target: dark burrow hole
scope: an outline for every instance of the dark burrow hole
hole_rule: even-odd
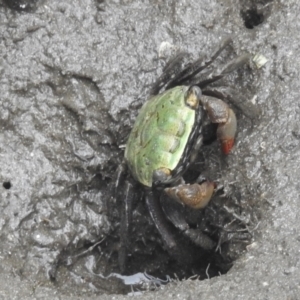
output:
[[[242,18],[244,22],[245,27],[249,29],[253,29],[267,20],[267,19],[271,14],[273,0],[240,0],[241,9],[240,12]]]
[[[8,7],[14,10],[19,11],[25,11],[27,12],[32,11],[36,8],[36,4],[37,0],[4,0],[4,1]]]
[[[162,205],[171,205],[182,214],[191,229],[199,229],[215,243],[211,249],[206,250],[196,245],[188,238],[171,224],[178,245],[184,248],[184,255],[178,258],[168,252],[156,228],[150,215],[145,202],[143,189],[138,189],[133,205],[131,227],[128,239],[126,268],[124,272],[120,270],[118,254],[120,247],[120,234],[122,209],[126,187],[125,181],[119,188],[119,197],[114,193],[115,181],[107,182],[107,186],[113,186],[106,191],[105,196],[108,200],[107,212],[112,230],[108,235],[94,242],[90,241],[74,250],[74,245],[70,242],[70,248],[63,251],[48,275],[56,285],[59,281],[59,274],[58,269],[68,268],[71,273],[86,274],[86,268],[90,274],[84,278],[85,282],[89,282],[96,290],[111,294],[126,294],[146,290],[154,290],[160,285],[166,284],[170,281],[176,281],[191,278],[195,280],[202,280],[226,274],[230,270],[234,263],[245,251],[247,245],[251,243],[256,222],[253,216],[253,209],[249,199],[253,199],[253,195],[246,195],[240,184],[231,185],[230,193],[226,193],[221,183],[216,193],[206,208],[200,211],[187,208],[164,197],[159,198]],[[226,167],[227,159],[221,156],[214,135],[211,139],[207,140],[197,160],[184,176],[185,182],[193,182],[202,174],[205,178],[219,179],[221,170]],[[99,177],[92,186],[96,189],[101,181]],[[211,129],[214,133],[213,127],[204,127],[205,131]],[[112,195],[117,200],[111,203]]]
[[[69,248],[63,250],[48,275],[56,285],[60,280],[59,270],[68,268],[71,273],[86,274],[87,265],[91,275],[85,277],[85,282],[88,282],[98,290],[110,294],[126,294],[146,290],[154,290],[159,286],[169,282],[192,278],[196,280],[202,280],[226,274],[230,269],[236,259],[244,253],[246,246],[251,243],[254,224],[242,223],[242,219],[252,219],[252,209],[247,200],[243,200],[238,186],[229,196],[224,196],[224,191],[221,187],[212,200],[206,208],[200,211],[194,211],[176,203],[175,205],[184,216],[191,229],[199,228],[216,243],[211,250],[204,250],[193,243],[174,227],[174,231],[179,246],[184,248],[184,254],[188,257],[182,257],[179,261],[167,251],[161,237],[153,223],[143,198],[143,192],[140,190],[133,207],[133,220],[129,237],[126,270],[121,274],[118,258],[118,252],[120,245],[119,233],[120,223],[120,205],[116,205],[111,221],[115,230],[105,237],[94,242],[88,241],[75,250],[72,242]],[[190,170],[187,175],[192,178],[198,175],[196,171]],[[165,198],[165,205],[170,205]]]
[[[3,182],[3,187],[6,189],[10,189],[12,185],[11,186],[11,182],[7,181],[5,182]]]
[[[252,8],[254,9],[250,9],[243,11],[242,9],[241,13],[242,19],[243,17],[245,27],[249,29],[252,29],[257,26],[263,23],[264,21],[264,17],[263,13],[258,12],[256,8]]]
[[[252,219],[252,208],[242,200],[239,188],[234,189],[230,195],[225,196],[222,186],[204,210],[193,210],[176,203],[169,203],[167,199],[161,198],[166,203],[161,206],[175,205],[177,210],[182,213],[191,229],[199,229],[215,243],[212,249],[206,250],[196,245],[188,238],[174,227],[174,232],[179,246],[184,248],[182,256],[171,255],[166,249],[161,237],[153,223],[144,201],[140,201],[143,194],[141,190],[133,210],[133,221],[128,243],[128,257],[125,271],[121,276],[130,276],[131,279],[136,277],[143,281],[138,274],[144,273],[152,279],[146,284],[147,288],[164,284],[171,280],[175,281],[190,278],[197,280],[202,280],[226,274],[231,268],[235,260],[245,251],[246,245],[250,244],[253,237],[251,229],[241,219]],[[117,225],[114,239],[107,239],[101,248],[104,253],[109,257],[108,266],[105,272],[106,276],[110,274],[120,274],[120,269],[118,263],[118,250],[119,245],[118,230],[121,225]],[[145,289],[142,284],[133,284],[129,286],[120,286],[113,292],[126,293]],[[199,175],[199,171],[190,169],[185,180],[193,179]],[[200,157],[198,166],[204,163]],[[119,219],[114,221],[119,224]]]

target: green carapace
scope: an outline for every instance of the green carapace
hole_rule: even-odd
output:
[[[162,168],[174,170],[178,164],[182,156],[194,124],[196,111],[185,104],[185,95],[188,89],[188,86],[177,86],[162,93],[148,100],[143,106],[137,118],[128,140],[125,152],[125,159],[131,172],[135,179],[145,186],[151,187],[153,171]]]

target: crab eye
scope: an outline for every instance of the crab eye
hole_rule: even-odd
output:
[[[171,170],[167,168],[163,167],[158,169],[157,169],[153,171],[153,183],[156,185],[167,182],[167,181],[171,179],[172,175],[171,174]]]
[[[187,91],[185,97],[185,101],[187,105],[193,109],[197,109],[197,108],[199,104],[200,98],[202,94],[202,93],[201,89],[197,86],[190,86]]]
[[[192,86],[188,89],[192,92],[190,93],[194,93],[198,100],[202,95],[202,92],[200,88],[198,86],[194,85],[195,86]]]

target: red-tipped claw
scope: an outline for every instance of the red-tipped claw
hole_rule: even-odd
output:
[[[224,154],[228,155],[233,147],[234,143],[234,139],[225,139],[221,140],[221,148]]]
[[[224,154],[229,154],[234,144],[234,140],[236,132],[237,126],[237,122],[235,114],[230,108],[228,111],[228,118],[226,122],[227,123],[220,123],[217,130],[217,136],[221,143],[221,147]]]

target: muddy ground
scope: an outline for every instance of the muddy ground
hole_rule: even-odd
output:
[[[222,85],[233,86],[260,110],[259,117],[251,119],[237,107],[233,107],[237,114],[239,126],[237,140],[232,153],[226,157],[221,154],[216,141],[204,148],[199,160],[206,174],[218,182],[219,192],[209,208],[200,214],[207,232],[218,242],[222,234],[224,244],[210,255],[206,253],[200,267],[187,267],[170,257],[148,214],[143,201],[135,202],[130,254],[126,274],[130,275],[142,272],[164,279],[171,277],[170,283],[165,285],[156,279],[144,284],[149,287],[157,286],[157,290],[143,293],[142,299],[299,299],[300,276],[299,261],[300,228],[299,219],[300,131],[298,120],[300,112],[298,97],[300,63],[298,59],[299,48],[300,6],[296,0],[278,1],[267,0],[255,1],[232,0],[212,1],[58,1],[54,0],[18,1],[6,1],[0,2],[0,83],[1,87],[0,102],[0,181],[1,233],[0,256],[0,296],[4,299],[79,298],[100,299],[123,299],[128,292],[137,292],[141,287],[124,287],[118,280],[102,278],[119,271],[118,260],[120,216],[120,203],[113,197],[115,170],[122,161],[124,145],[138,111],[139,105],[148,95],[151,85],[160,74],[167,60],[178,51],[188,51],[195,60],[202,54],[210,54],[224,37],[232,36],[233,43],[216,62],[217,66],[243,53],[264,55],[268,62],[260,69],[251,62],[222,81]],[[193,275],[205,280],[178,280]]]

